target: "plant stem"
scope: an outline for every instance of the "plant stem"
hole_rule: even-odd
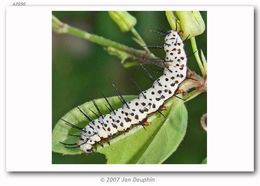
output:
[[[207,74],[207,62],[204,54],[202,50],[201,51],[201,57],[204,69],[205,69],[205,70]]]
[[[196,41],[195,37],[191,37],[193,38],[190,38],[192,49],[197,63],[204,78],[206,76],[206,72],[202,64],[199,54],[197,47]]]
[[[139,55],[145,54],[144,53],[143,51],[134,49],[127,46],[113,41],[105,38],[104,37],[93,34],[91,34],[87,32],[82,30],[68,25],[68,29],[67,34],[68,34],[79,37],[85,39],[86,39],[94,43],[96,43],[103,46],[108,47],[112,47],[119,50],[132,53]]]
[[[135,28],[132,28],[131,31],[134,36],[135,36],[135,40],[146,52],[151,53],[149,49],[146,47],[146,43],[145,42],[136,30]]]
[[[104,37],[89,33],[85,31],[69,25],[64,23],[59,20],[54,16],[53,15],[52,21],[53,27],[53,31],[57,32],[56,33],[73,35],[74,36],[88,40],[94,43],[96,43],[102,46],[109,47],[111,47],[118,50],[122,52],[122,51],[128,53],[133,60],[138,60],[143,63],[146,64],[154,64],[162,68],[164,68],[163,64],[154,60],[158,60],[158,58],[156,57],[150,52],[135,49],[122,44],[105,38]]]

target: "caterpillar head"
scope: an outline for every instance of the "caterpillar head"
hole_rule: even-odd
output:
[[[172,30],[170,31],[169,31],[165,38],[164,49],[166,53],[167,53],[175,48],[177,49],[179,48],[183,48],[183,42],[179,34],[177,34],[179,33],[173,30]]]
[[[165,38],[164,48],[166,55],[165,60],[166,58],[166,62],[179,62],[178,58],[184,58],[182,57],[186,56],[184,50],[184,45],[182,39],[178,33],[178,32],[177,32],[173,30],[169,31]]]

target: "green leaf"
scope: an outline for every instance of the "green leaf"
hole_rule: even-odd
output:
[[[144,128],[139,125],[133,128],[128,132],[120,135],[111,140],[110,141],[110,145],[104,143],[104,147],[98,146],[96,151],[105,155],[108,163],[113,164],[117,164],[154,163],[161,163],[171,155],[177,148],[181,142],[186,132],[187,124],[187,111],[182,101],[176,98],[173,98],[167,101],[165,105],[167,109],[161,112],[164,114],[156,113],[148,117],[149,125]],[[64,146],[57,142],[61,140],[68,140],[68,132],[61,134],[58,133],[56,127],[60,125],[59,120],[53,132],[54,145],[53,146],[53,151],[65,154],[77,154],[82,152],[77,149],[66,149]],[[83,121],[82,114],[76,110],[74,109],[64,116],[64,118],[74,121],[77,126],[82,126]],[[80,106],[87,114],[91,114],[88,110],[89,107],[94,109],[93,105],[90,101]],[[104,105],[104,101],[106,100],[100,99],[96,101],[102,112],[109,112]],[[113,97],[108,100],[113,104],[114,108],[116,103],[119,108],[120,104],[117,97]],[[127,100],[135,98],[127,95]],[[77,114],[80,118],[75,117]],[[58,134],[58,136],[54,136]]]

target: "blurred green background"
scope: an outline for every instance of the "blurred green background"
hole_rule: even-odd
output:
[[[114,96],[115,92],[110,82],[114,81],[122,93],[127,95],[140,93],[128,80],[130,76],[134,78],[143,89],[149,88],[152,83],[146,76],[140,67],[124,68],[120,63],[119,59],[113,56],[108,55],[104,48],[89,41],[72,36],[53,33],[52,34],[52,127],[54,127],[57,121],[65,114],[73,108],[90,100],[101,97],[101,92],[107,96]],[[183,141],[175,153],[170,156],[164,163],[167,164],[199,164],[207,155],[207,137],[205,132],[200,125],[200,118],[207,110],[207,98],[205,93],[186,103],[185,102],[188,112],[188,126],[186,134]],[[131,33],[122,33],[116,24],[110,18],[107,12],[81,11],[56,11],[52,14],[62,21],[71,25],[87,31],[136,48],[140,48],[132,39]],[[166,31],[171,29],[166,19],[164,12],[156,11],[151,12],[147,11],[143,12],[129,12],[136,17],[138,21],[135,27],[148,45],[159,45],[163,43],[163,37],[153,31],[161,30]],[[90,163],[94,164],[105,163],[105,157],[101,154],[96,153],[86,156],[85,154],[74,156],[63,155],[56,153],[52,153],[52,163],[57,164],[69,164]],[[198,47],[202,50],[207,57],[207,30],[201,35],[196,37]],[[199,73],[194,57],[193,55],[188,58],[188,64],[189,68]],[[160,69],[151,65],[147,67],[155,76],[160,76]],[[159,57],[164,58],[164,50],[151,50]],[[187,55],[192,54],[190,42],[187,42],[185,47]],[[207,23],[207,12],[201,12],[205,23]]]

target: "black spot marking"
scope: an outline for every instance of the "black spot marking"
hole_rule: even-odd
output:
[[[113,124],[112,125],[113,127],[117,129],[117,125]]]
[[[149,111],[146,107],[144,110],[144,112],[148,112]]]
[[[145,112],[141,109],[139,109],[140,114],[141,113],[143,113]]]
[[[129,118],[125,118],[126,123],[127,122],[131,122],[131,119]]]

